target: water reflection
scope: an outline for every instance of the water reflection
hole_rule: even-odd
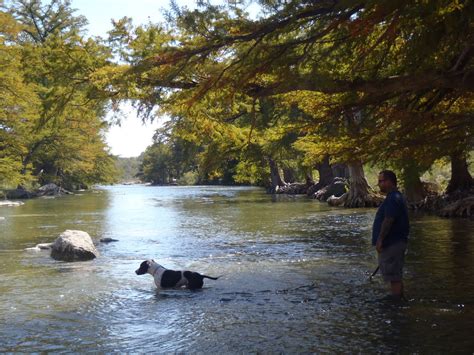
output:
[[[412,233],[407,260],[406,282],[409,302],[394,306],[378,300],[385,295],[385,287],[378,277],[371,283],[367,277],[377,263],[370,242],[370,229],[375,210],[342,210],[304,199],[280,197],[274,201],[260,189],[207,187],[164,187],[116,186],[102,189],[100,194],[89,193],[52,200],[33,200],[18,208],[0,209],[0,215],[5,217],[0,226],[0,351],[131,352],[377,352],[471,352],[474,344],[470,337],[474,305],[473,222],[418,215],[412,217]],[[103,236],[119,239],[117,243],[98,245],[101,257],[91,262],[70,264],[54,261],[43,253],[27,253],[23,249],[41,242],[52,241],[63,229],[85,229],[96,241]],[[138,277],[133,272],[141,261],[151,256],[168,268],[188,268],[212,275],[224,275],[217,281],[206,280],[204,289],[200,291],[172,290],[157,292],[149,275]]]

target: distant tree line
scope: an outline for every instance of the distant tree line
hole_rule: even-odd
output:
[[[131,157],[127,158],[117,157],[116,160],[116,166],[118,173],[118,180],[122,182],[128,182],[139,181],[141,174],[140,173],[140,169],[143,159],[143,152],[140,156],[136,157]]]

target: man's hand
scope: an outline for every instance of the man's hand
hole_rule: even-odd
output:
[[[387,236],[394,221],[394,218],[390,217],[385,217],[383,221],[381,226],[381,230],[380,234],[377,239],[376,245],[376,249],[379,254],[383,249],[382,244],[385,237]]]
[[[383,249],[382,244],[382,240],[379,238],[376,243],[376,249],[378,253],[381,253],[382,249]]]

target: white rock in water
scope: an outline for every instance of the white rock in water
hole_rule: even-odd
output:
[[[24,250],[31,251],[36,251],[47,250],[51,250],[53,243],[42,243],[38,244],[34,247],[27,248]]]
[[[51,252],[51,257],[57,260],[68,261],[80,261],[91,260],[97,257],[99,254],[92,241],[92,240],[87,232],[76,230],[65,230],[55,241],[52,245]]]
[[[12,201],[7,200],[3,201],[0,201],[0,206],[19,206],[24,205],[24,202],[20,201]]]

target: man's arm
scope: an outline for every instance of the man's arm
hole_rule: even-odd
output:
[[[376,243],[376,248],[379,253],[382,251],[382,245],[383,241],[388,234],[392,225],[393,225],[394,219],[393,217],[385,217],[383,221],[381,226],[381,230]]]

